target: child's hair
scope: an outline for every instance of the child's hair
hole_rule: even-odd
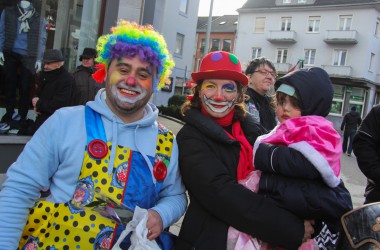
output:
[[[282,92],[278,92],[280,91],[276,92],[275,98],[273,98],[275,106],[279,105],[282,106],[285,101],[286,97],[288,96],[291,103],[293,107],[297,108],[301,110],[301,102],[296,98],[292,96],[290,96]]]

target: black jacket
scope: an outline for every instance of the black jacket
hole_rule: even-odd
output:
[[[246,101],[247,111],[253,115],[253,116],[256,120],[256,122],[261,124],[265,129],[269,131],[273,129],[277,124],[275,112],[273,107],[271,103],[272,102],[272,98],[266,95],[263,96],[258,93],[252,89],[248,88],[245,94],[249,96],[249,99]],[[254,106],[252,107],[249,106]]]
[[[355,111],[351,110],[350,112],[346,113],[341,124],[341,130],[357,130],[358,126],[361,124],[362,120],[359,113]]]
[[[35,123],[35,130],[37,130],[48,117],[49,117],[58,109],[63,107],[70,106],[72,100],[74,84],[74,79],[70,73],[63,67],[50,71],[45,71],[41,72],[39,85],[37,91],[37,95],[39,99],[36,105],[37,109],[41,114],[37,116]]]
[[[81,65],[76,68],[76,70],[72,73],[75,80],[75,85],[72,105],[85,105],[89,101],[93,101],[99,89],[103,88],[105,87],[105,83],[98,83],[92,78],[92,74],[95,72],[95,68],[89,68]]]
[[[179,165],[183,180],[190,196],[190,204],[184,218],[176,245],[176,249],[226,249],[227,232],[230,226],[277,246],[283,246],[289,249],[296,249],[301,243],[304,233],[304,226],[303,221],[286,210],[277,207],[274,202],[249,190],[237,182],[236,174],[240,150],[240,145],[238,141],[229,138],[222,127],[209,118],[202,115],[200,111],[193,109],[186,111],[184,119],[186,123],[177,136],[177,140],[179,148]],[[242,128],[252,145],[256,138],[263,130],[253,121],[252,117],[248,116],[246,121],[242,122]]]
[[[353,143],[353,149],[360,169],[367,178],[368,180],[365,194],[366,198],[365,203],[368,203],[380,201],[380,105],[373,107],[372,109],[364,119],[361,125],[358,130],[358,133],[355,135]]]

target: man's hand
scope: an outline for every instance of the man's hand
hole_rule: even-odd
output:
[[[156,211],[152,210],[148,210],[148,219],[146,225],[146,226],[148,230],[147,238],[150,240],[153,240],[158,237],[163,230],[163,225],[162,220],[160,216]]]
[[[5,61],[3,52],[0,52],[0,65],[2,65],[3,66]]]
[[[304,236],[302,242],[306,242],[309,239],[311,239],[311,235],[314,233],[314,229],[313,226],[315,223],[315,221],[313,220],[305,220],[304,223],[305,229]]]
[[[41,61],[36,61],[35,66],[36,71],[37,73],[41,71]]]

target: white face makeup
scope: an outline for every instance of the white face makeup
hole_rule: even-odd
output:
[[[235,82],[231,80],[217,79],[209,79],[203,81],[200,91],[200,96],[202,104],[206,111],[212,116],[216,118],[221,118],[225,116],[231,112],[235,106],[237,97],[238,97],[237,86]]]

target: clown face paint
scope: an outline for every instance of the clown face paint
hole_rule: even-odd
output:
[[[141,61],[138,55],[132,58],[126,58],[124,57],[118,60],[114,59],[111,63],[108,69],[106,81],[106,91],[107,97],[106,101],[111,110],[123,120],[128,120],[129,122],[139,119],[143,117],[143,111],[153,92],[153,88],[152,88],[154,76],[152,67],[149,63]]]
[[[236,103],[236,100],[238,96],[237,90],[237,86],[235,82],[231,80],[215,79],[210,80],[205,80],[202,84],[200,91],[200,98],[203,106],[208,113],[212,116],[216,118],[221,118],[225,116],[232,111]]]

